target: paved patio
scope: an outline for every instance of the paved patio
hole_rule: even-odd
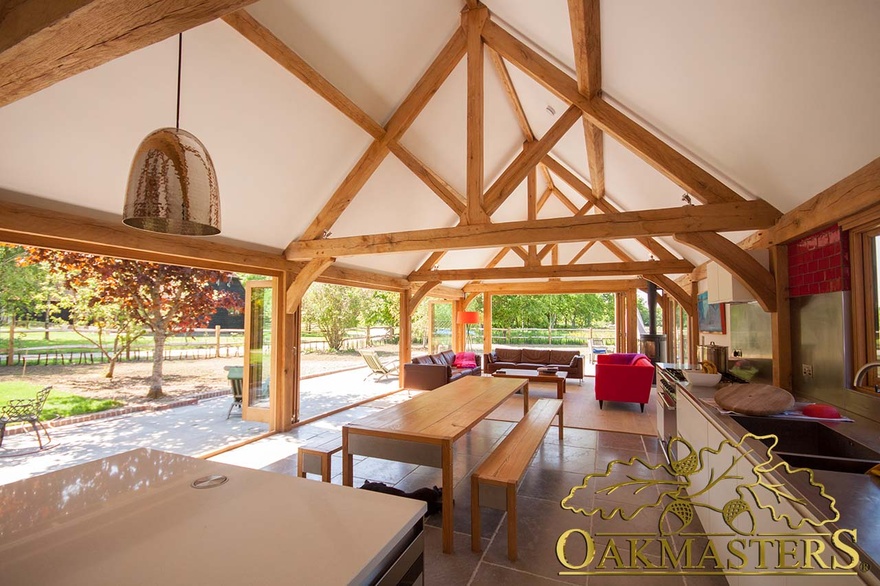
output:
[[[52,439],[50,447],[39,452],[35,435],[31,432],[6,437],[0,450],[0,485],[141,447],[145,447],[194,456],[255,437],[269,430],[266,424],[243,421],[236,411],[226,420],[231,399],[229,395],[200,401],[198,404],[159,411],[136,413],[123,416],[49,428]],[[396,377],[375,383],[371,378],[364,380],[369,369],[363,368],[306,379],[301,382],[301,420],[395,390],[399,387]]]

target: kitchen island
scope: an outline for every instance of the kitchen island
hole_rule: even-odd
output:
[[[839,577],[828,577],[829,583],[842,584],[857,580],[870,584],[880,584],[880,526],[876,523],[880,516],[880,478],[863,474],[842,473],[815,469],[814,480],[824,486],[827,494],[835,498],[836,507],[840,514],[839,520],[823,526],[823,532],[832,533],[837,529],[857,529],[857,543],[849,545],[857,550],[862,563],[856,568],[859,576]],[[705,402],[711,400],[719,387],[698,387],[685,382],[678,382],[676,412],[678,435],[688,440],[696,451],[706,446],[717,448],[720,441],[727,439],[737,444],[748,431],[733,418]],[[818,520],[833,518],[828,503],[815,488],[811,487],[803,474],[790,475],[778,471],[767,474],[774,480],[790,490],[792,495],[803,498],[806,506],[777,505],[796,518],[809,517]],[[880,450],[880,424],[851,413],[843,413],[853,419],[853,423],[821,423],[844,435],[875,450]],[[756,511],[756,532],[765,534],[787,531],[783,524],[766,518],[762,521],[761,514],[767,511]],[[700,518],[708,534],[727,530],[715,516],[701,514]],[[766,446],[757,440],[747,439],[743,444],[744,451],[751,450],[753,454],[766,455]],[[752,461],[744,460],[740,472],[745,474],[761,459],[752,457]],[[714,505],[721,507],[730,495],[717,495]],[[705,478],[693,478],[692,487],[705,482]],[[684,457],[683,446],[679,444],[677,457]],[[705,476],[712,473],[708,468],[699,472]]]
[[[0,487],[0,581],[4,586],[27,585],[211,584],[224,585],[291,583],[316,585],[421,583],[423,564],[422,520],[427,508],[423,502],[197,459],[149,449],[139,449]]]

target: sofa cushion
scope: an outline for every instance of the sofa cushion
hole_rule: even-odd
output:
[[[512,362],[499,362],[494,362],[494,366],[498,369],[516,368],[519,364]]]
[[[644,366],[653,368],[653,364],[647,356],[641,356],[636,358],[632,365],[635,366]]]
[[[459,368],[472,368],[476,367],[476,360],[474,352],[462,352],[455,355],[454,358],[453,366]]]
[[[535,363],[521,362],[516,365],[515,368],[522,369],[536,370],[538,368],[546,367],[546,363]]]
[[[545,365],[550,363],[550,350],[526,348],[522,350],[522,355],[521,362],[534,364]]]
[[[517,363],[521,361],[522,355],[522,349],[498,348],[495,352],[499,362],[504,362]]]
[[[434,364],[433,360],[431,356],[426,355],[422,356],[416,357],[412,359],[412,363],[417,364]]]
[[[439,354],[443,360],[445,364],[453,365],[455,361],[456,356],[455,352],[451,350],[447,350]]]
[[[572,362],[575,356],[579,355],[579,351],[575,350],[561,350],[551,349],[549,352],[549,359],[548,364],[561,365],[571,365]]]

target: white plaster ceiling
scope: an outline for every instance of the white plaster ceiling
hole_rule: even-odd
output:
[[[761,197],[784,213],[880,155],[880,34],[880,4],[874,0],[634,0],[601,2],[603,92],[606,98],[745,197]],[[305,230],[372,141],[368,135],[222,21],[215,21],[185,33],[181,125],[204,141],[214,161],[220,182],[224,237],[280,249]],[[155,128],[173,125],[177,38],[147,47],[0,108],[0,188],[118,215],[132,154],[140,140]],[[247,10],[380,124],[385,124],[459,25],[461,0],[263,0]],[[331,230],[334,237],[456,225],[458,217],[390,153]],[[466,133],[466,68],[462,60],[400,141],[463,195],[465,191]],[[496,21],[573,76],[574,63],[566,0],[485,0]],[[623,211],[680,206],[683,190],[609,136],[604,137],[606,197]],[[521,150],[523,137],[490,59],[485,61],[486,125],[484,180],[487,189]],[[541,137],[567,108],[565,104],[514,66],[506,64],[534,134]],[[348,257],[344,264],[404,276],[421,265],[427,252]],[[578,121],[550,153],[589,184],[582,126]],[[438,264],[442,268],[484,267],[500,249],[449,252]],[[524,181],[492,217],[493,222],[524,220],[528,214]],[[678,256],[699,264],[706,257],[666,237],[659,239]],[[552,196],[538,217],[566,217],[572,213]],[[604,247],[596,244],[580,263],[617,261]],[[634,240],[616,242],[636,260],[647,260],[650,254]],[[580,207],[586,200],[555,176],[554,184]],[[583,245],[560,245],[560,262],[567,262]],[[521,258],[510,252],[498,266],[522,266]],[[538,195],[547,187],[542,173],[538,173]],[[746,234],[725,234],[736,242]]]

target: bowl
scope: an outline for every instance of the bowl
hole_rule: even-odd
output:
[[[536,369],[539,373],[546,374],[554,374],[558,372],[558,367],[540,367]]]
[[[722,376],[720,373],[710,374],[699,371],[685,370],[684,375],[690,384],[694,386],[716,386],[720,381]]]

